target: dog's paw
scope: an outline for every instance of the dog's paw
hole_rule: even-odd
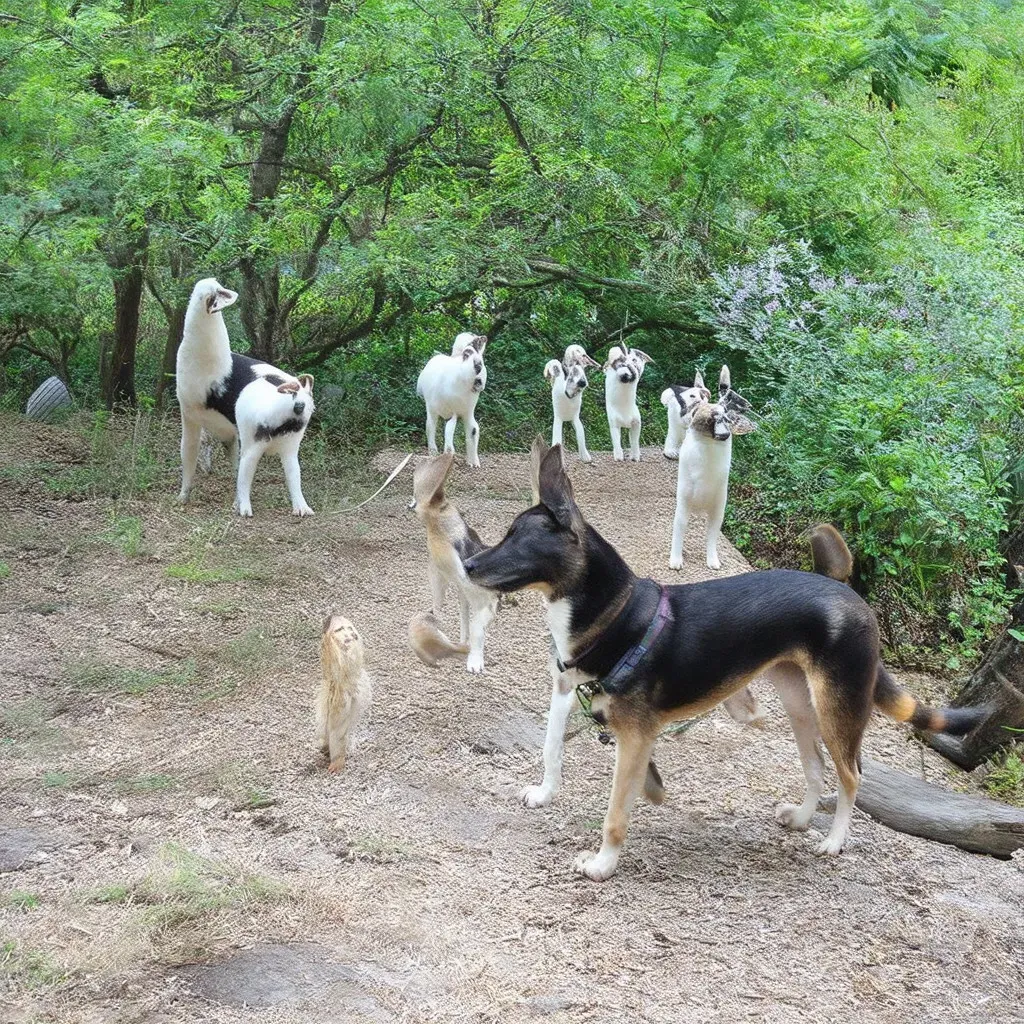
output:
[[[239,516],[245,518],[249,518],[253,517],[253,511],[250,503],[246,503],[244,504],[236,504],[236,510]]]
[[[579,456],[581,462],[588,464],[593,463],[593,458],[588,452]]]
[[[663,450],[663,454],[666,459],[673,460],[678,460],[679,456],[678,451]]]
[[[182,504],[186,504],[189,500],[190,492],[186,490],[180,490],[177,501]]]
[[[292,513],[294,516],[301,517],[309,517],[315,514],[313,510],[305,503],[299,506],[293,506]]]
[[[641,455],[638,451],[637,453],[631,453],[630,457],[630,461],[639,463],[641,460]]]
[[[467,659],[466,666],[467,671],[473,674],[482,674],[484,670],[484,660],[482,654],[470,653]]]
[[[721,570],[721,563],[719,558],[716,556],[707,558],[706,563],[708,568],[714,570]]]
[[[842,851],[845,841],[845,837],[841,838],[834,838],[830,835],[823,840],[819,845],[815,847],[814,853],[819,856],[838,856]]]
[[[624,454],[621,452],[612,454],[615,461],[624,461]]]
[[[477,469],[481,469],[481,463],[479,458],[473,461],[467,461],[466,465],[468,468]]]
[[[617,866],[617,859],[603,858],[600,852],[584,851],[577,856],[573,865],[573,869],[576,873],[581,874],[594,881],[605,881],[615,873]]]
[[[814,809],[809,813],[804,812],[801,805],[789,803],[781,803],[776,806],[775,813],[775,821],[785,828],[796,831],[803,831],[808,828]]]
[[[543,785],[532,785],[524,788],[520,795],[521,801],[525,807],[532,809],[541,808],[550,805],[554,796],[554,792]]]
[[[675,570],[681,570],[683,567],[683,560],[682,556],[672,556],[669,560],[669,568]]]

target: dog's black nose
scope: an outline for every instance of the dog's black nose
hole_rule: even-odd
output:
[[[305,403],[301,401],[294,402],[293,408],[294,414],[298,416],[302,414],[305,408]]]

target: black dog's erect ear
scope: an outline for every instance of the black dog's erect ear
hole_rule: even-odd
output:
[[[559,444],[552,447],[542,459],[539,472],[539,500],[549,511],[560,526],[580,537],[584,526],[583,518],[574,500],[571,484],[565,472],[562,446]]]
[[[551,449],[542,435],[538,433],[533,442],[530,455],[530,474],[532,501],[533,506],[541,502],[539,478],[541,464],[544,458]]]

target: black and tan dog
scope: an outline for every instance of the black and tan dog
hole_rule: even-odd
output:
[[[822,575],[785,570],[754,572],[706,582],[669,586],[636,577],[612,546],[583,518],[564,470],[559,445],[543,456],[538,475],[538,503],[518,516],[500,543],[465,560],[467,576],[478,585],[500,591],[534,588],[546,595],[548,620],[563,674],[581,683],[600,679],[602,685],[592,702],[593,715],[616,735],[616,757],[612,791],[599,853],[581,853],[574,868],[594,880],[605,880],[615,872],[634,803],[650,774],[649,764],[655,740],[666,724],[704,712],[758,677],[773,682],[792,723],[807,782],[802,803],[778,805],[775,818],[786,827],[806,830],[824,787],[820,737],[835,761],[840,787],[831,830],[816,852],[837,855],[845,842],[859,782],[860,743],[874,705],[893,718],[928,730],[964,733],[985,714],[977,709],[930,709],[896,683],[879,661],[879,636],[875,615],[850,587]]]

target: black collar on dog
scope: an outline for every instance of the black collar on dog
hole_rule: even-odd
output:
[[[644,635],[638,643],[626,651],[609,673],[599,680],[600,689],[613,693],[619,683],[633,675],[639,665],[665,628],[674,618],[671,608],[667,586],[659,585],[660,597],[656,611]],[[604,634],[604,630],[601,636],[580,655],[565,663],[556,658],[558,670],[563,672],[576,666],[585,656],[591,652]]]

